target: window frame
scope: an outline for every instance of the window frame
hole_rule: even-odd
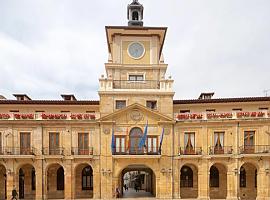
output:
[[[147,136],[147,153],[150,154],[157,154],[159,149],[158,144],[159,144],[158,141],[158,136]],[[151,142],[149,147],[149,141]],[[153,141],[156,140],[156,142]],[[155,142],[155,147],[154,145]]]
[[[91,166],[87,166],[83,168],[81,174],[81,186],[82,190],[93,190],[93,170]],[[90,168],[89,174],[85,174],[87,173],[85,170],[86,168]],[[89,182],[87,181],[89,180]],[[89,185],[87,184],[89,183]],[[88,178],[89,176],[89,179]]]
[[[89,132],[78,132],[78,154],[81,155],[88,155],[89,153]],[[82,142],[81,140],[82,138]],[[81,145],[82,143],[82,147]]]
[[[157,100],[146,100],[146,107],[152,110],[157,110]],[[151,103],[151,106],[150,108],[148,105],[148,103]],[[154,103],[154,109],[152,106],[153,104],[152,103]]]
[[[117,110],[125,108],[127,105],[127,101],[125,100],[115,100],[115,109],[117,109]],[[124,106],[120,106],[119,108],[118,103],[120,103],[121,102],[125,104]]]
[[[115,151],[113,151],[117,154],[122,154],[126,153],[126,136],[122,135],[115,135]],[[117,145],[117,141],[119,141],[119,148]]]
[[[65,188],[65,179],[64,170],[62,166],[58,168],[57,171],[57,185],[56,183],[57,187],[57,191],[63,191]],[[60,170],[62,171],[59,171]]]
[[[190,167],[186,165],[185,165],[181,168],[180,172],[181,176],[180,174],[180,187],[185,188],[193,188],[194,180],[193,181],[194,177],[194,173],[191,167]],[[187,168],[188,170],[185,175],[182,171],[183,170],[184,172],[184,168]]]

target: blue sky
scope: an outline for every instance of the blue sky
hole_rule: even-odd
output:
[[[72,93],[79,99],[98,99],[98,78],[105,73],[104,64],[107,60],[108,56],[105,32],[105,25],[127,25],[127,5],[132,0],[19,0],[0,0],[0,93],[10,99],[13,99],[12,93],[26,93],[33,99],[61,99],[60,94],[67,93]],[[167,75],[171,75],[175,81],[174,88],[176,93],[174,99],[190,99],[197,98],[201,92],[214,91],[217,98],[226,97],[264,96],[263,90],[270,89],[269,79],[270,75],[270,0],[264,0],[167,0],[141,0],[145,8],[144,15],[144,22],[146,26],[168,26],[168,32],[163,51],[166,63],[169,64]]]

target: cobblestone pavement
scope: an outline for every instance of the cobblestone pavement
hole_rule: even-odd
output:
[[[127,198],[131,199],[129,198],[142,199],[155,199],[151,193],[150,192],[146,192],[143,190],[138,191],[140,192],[136,192],[133,188],[129,188],[129,190],[124,192],[123,198]]]

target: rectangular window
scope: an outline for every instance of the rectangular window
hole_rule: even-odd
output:
[[[116,100],[116,109],[121,109],[126,107],[126,101],[124,100]]]
[[[216,110],[214,109],[206,109],[206,112],[216,112]]]
[[[21,132],[20,135],[20,154],[23,155],[29,155],[31,154],[30,139],[30,133],[28,132]]]
[[[184,154],[195,154],[195,133],[193,132],[189,132],[191,133],[185,133],[184,136]]]
[[[125,136],[116,136],[115,139],[115,148],[116,148],[115,150],[116,154],[122,154],[126,152],[125,142],[126,138]]]
[[[180,110],[180,113],[190,113],[190,110]]]
[[[255,131],[244,131],[244,153],[254,153],[255,136]]]
[[[259,110],[268,110],[268,107],[260,107]]]
[[[144,81],[144,76],[142,75],[129,75],[129,81]]]
[[[214,153],[217,154],[223,154],[224,152],[224,132],[214,132]]]
[[[232,111],[242,111],[242,108],[233,108]]]
[[[52,155],[60,155],[61,151],[60,153],[59,144],[59,133],[57,132],[50,132],[49,135],[49,154]]]
[[[151,109],[157,109],[157,101],[146,101],[146,106]]]
[[[78,154],[81,155],[88,155],[89,153],[89,134],[87,133],[78,133]]]
[[[148,136],[147,141],[147,153],[150,154],[157,154],[158,152],[158,141],[157,136]]]

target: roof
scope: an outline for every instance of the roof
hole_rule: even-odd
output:
[[[180,100],[175,100],[174,99],[173,104],[192,104],[209,103],[224,103],[241,102],[253,102],[266,101],[270,101],[270,97],[242,97],[238,98],[226,98],[208,99],[198,99]]]
[[[13,104],[30,105],[40,104],[47,105],[99,105],[99,101],[97,100],[93,100],[77,101],[73,101],[55,100],[31,100],[27,101],[11,100],[1,100],[0,103],[0,105],[7,104]]]

